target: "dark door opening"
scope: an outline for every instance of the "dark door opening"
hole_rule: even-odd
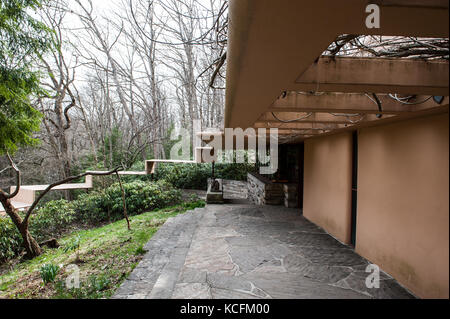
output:
[[[298,185],[298,206],[300,210],[300,214],[303,214],[303,199],[304,179],[304,143],[299,144],[299,161],[298,166],[299,164],[298,175],[299,182]]]
[[[356,235],[357,213],[357,184],[358,162],[358,132],[354,131],[352,135],[352,181],[351,202],[352,200],[351,207],[351,245],[355,247],[356,243]]]
[[[287,184],[289,191],[295,189],[295,199],[292,194],[288,194],[290,195],[284,199],[284,205],[288,207],[299,208],[301,215],[303,211],[303,181],[304,173],[303,175],[304,165],[304,143],[297,144],[280,144],[278,150],[278,168],[277,172],[271,175],[264,175],[275,183]],[[283,191],[286,192],[286,190],[283,185]]]

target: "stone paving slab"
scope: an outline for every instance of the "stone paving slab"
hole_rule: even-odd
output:
[[[147,251],[142,260],[116,292],[113,298],[118,299],[142,299],[154,297],[155,293],[151,295],[153,289],[155,284],[161,293],[161,296],[167,294],[166,298],[170,298],[177,278],[183,264],[197,224],[201,216],[201,209],[195,209],[184,214],[169,218],[164,224],[144,247]],[[170,279],[165,286],[163,278]]]
[[[350,298],[354,299],[367,298],[415,298],[411,294],[387,274],[380,272],[380,288],[366,288],[365,281],[368,275],[365,270],[369,262],[357,254],[348,246],[342,244],[319,227],[313,224],[301,216],[298,209],[292,209],[276,206],[255,206],[244,203],[239,204],[209,205],[205,208],[195,210],[168,220],[145,246],[148,251],[144,258],[116,293],[115,298],[174,298],[179,299],[242,298],[330,298],[337,299]]]

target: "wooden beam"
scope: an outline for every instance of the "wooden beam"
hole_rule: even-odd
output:
[[[308,130],[317,131],[321,132],[325,130],[332,130],[347,127],[353,125],[350,123],[346,124],[328,123],[307,123],[299,122],[285,123],[281,123],[277,121],[267,121],[265,122],[256,122],[254,127],[259,128],[268,128],[289,129]]]
[[[298,77],[294,84],[289,85],[286,89],[287,91],[340,92],[361,92],[388,93],[449,96],[449,61],[425,61],[413,59],[370,58],[348,57],[331,57],[323,56],[316,61]]]
[[[278,129],[278,133],[279,137],[283,137],[287,135],[304,136],[304,135],[313,136],[318,135],[332,131],[330,130],[322,130],[322,131],[303,129],[286,129],[282,128],[284,129]]]
[[[400,103],[386,94],[376,94],[381,104],[382,112],[379,111],[378,106],[372,94],[360,93],[333,93],[323,92],[320,94],[314,94],[303,92],[288,92],[279,97],[268,110],[270,112],[337,112],[354,113],[377,114],[399,114],[418,111],[438,106],[444,104],[448,104],[448,97],[445,97],[441,104],[436,103],[430,96],[417,96],[407,102],[411,103],[420,103],[408,105]],[[424,101],[423,104],[418,102]]]
[[[319,134],[308,136],[302,135],[290,137],[287,141],[287,143],[297,143],[310,137],[316,137],[320,135],[323,136],[335,134],[346,131],[351,130],[355,130],[355,128],[370,127],[375,126],[395,123],[416,118],[420,118],[428,116],[434,116],[434,115],[447,113],[448,115],[449,109],[449,105],[447,104],[438,107],[424,110],[416,112],[408,113],[402,116],[387,116],[375,121],[364,121],[360,123],[351,126],[343,127]]]
[[[307,123],[338,124],[355,124],[351,122],[373,121],[380,119],[374,114],[363,114],[359,115],[355,114],[338,113],[329,114],[331,113],[322,113],[318,112],[314,113],[307,117],[308,113],[290,112],[279,112],[275,113],[276,119],[271,112],[266,112],[259,118],[257,122],[261,122],[282,124],[284,120],[285,121],[292,121],[296,119],[301,119],[294,122],[297,123]],[[382,116],[382,118],[386,118],[391,117],[396,115],[387,114]]]

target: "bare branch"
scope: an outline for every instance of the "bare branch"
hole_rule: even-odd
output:
[[[23,223],[27,223],[31,214],[41,199],[50,191],[55,187],[89,175],[96,176],[104,176],[113,174],[118,172],[119,171],[123,170],[123,168],[122,167],[118,167],[114,169],[106,172],[86,172],[75,176],[71,176],[53,183],[47,186],[47,188],[40,193],[40,194],[34,201],[30,207],[27,211],[23,221]]]
[[[5,198],[8,199],[10,199],[16,196],[18,193],[20,189],[21,181],[21,173],[20,171],[12,159],[9,153],[7,152],[6,154],[11,167],[15,172],[16,176],[16,186],[14,192],[10,194],[9,195],[5,194]]]

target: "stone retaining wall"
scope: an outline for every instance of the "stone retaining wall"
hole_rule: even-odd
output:
[[[292,208],[298,207],[298,184],[292,183],[275,183],[263,176],[256,173],[248,173],[247,179],[248,191],[248,199],[253,203],[259,205],[283,205]]]
[[[253,203],[259,205],[282,205],[284,200],[283,184],[279,183],[274,183],[268,179],[261,175],[254,173],[248,173],[247,177],[248,193],[248,199]]]

